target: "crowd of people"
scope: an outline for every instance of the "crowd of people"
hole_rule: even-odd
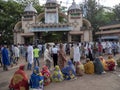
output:
[[[18,68],[20,69],[16,71],[11,80],[9,87],[12,90],[29,90],[28,88],[39,90],[41,90],[45,87],[44,86],[48,85],[52,82],[60,82],[64,80],[76,79],[76,76],[82,76],[86,73],[87,74],[91,74],[95,73],[100,75],[104,73],[106,73],[106,71],[111,71],[115,70],[115,60],[112,58],[118,53],[120,53],[120,46],[118,42],[101,42],[95,43],[91,42],[87,43],[85,42],[83,43],[69,43],[61,44],[63,43],[53,45],[47,44],[41,45],[43,44],[33,45],[32,44],[26,45],[13,45],[10,47],[8,47],[5,45],[1,47],[1,65],[3,66],[3,70],[8,70],[8,67],[9,65],[13,66],[14,64],[17,65],[20,58],[23,57],[22,59],[26,59],[24,60],[28,63],[27,66],[27,70],[33,70],[33,72],[30,77],[30,79],[29,80],[26,73],[24,70],[25,65],[22,65]],[[42,58],[40,57],[43,57],[44,61],[44,66],[41,66],[40,61]],[[108,59],[106,61],[103,57],[103,55],[107,55],[108,57]],[[85,61],[81,61],[81,58],[85,59],[83,60]],[[42,68],[42,70],[39,69]]]

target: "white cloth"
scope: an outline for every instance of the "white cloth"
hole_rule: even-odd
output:
[[[33,62],[33,47],[32,46],[28,46],[27,51],[27,59],[30,64],[34,63]]]
[[[52,49],[52,53],[55,54],[57,54],[58,50],[58,48],[54,47]]]
[[[80,48],[77,46],[75,46],[74,49],[74,53],[73,58],[74,62],[76,62],[80,61]]]
[[[42,45],[40,44],[39,43],[38,47],[41,52],[42,49]]]
[[[18,47],[14,47],[15,55],[15,57],[19,57],[19,55],[20,51]]]
[[[44,61],[49,60],[51,63],[52,61],[49,50],[47,48],[44,53]]]

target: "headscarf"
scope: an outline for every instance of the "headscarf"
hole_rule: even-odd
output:
[[[63,81],[63,75],[58,65],[56,65],[54,71],[52,75],[52,81],[54,82],[58,82]]]
[[[23,65],[20,65],[19,70],[24,70],[25,65],[21,64]]]
[[[10,83],[9,88],[13,88],[15,90],[21,90],[21,86],[23,89],[24,90],[28,90],[29,86],[28,83],[28,79],[27,75],[24,71],[24,69],[25,65],[20,65],[19,70],[17,70],[13,76],[13,78],[12,78]]]
[[[72,74],[74,79],[75,75],[76,75],[75,70],[75,69],[74,65],[73,65],[71,60],[69,60],[68,63],[68,65],[62,69],[62,73],[64,74],[65,78],[65,79],[69,80],[72,79],[71,76]]]
[[[83,71],[86,71],[84,70],[84,66],[81,62],[77,62],[76,64],[78,68],[79,68]]]
[[[34,74],[39,74],[39,68],[40,67],[36,66],[33,71]]]
[[[41,72],[44,77],[44,84],[45,86],[49,84],[50,84],[50,72],[47,66],[44,65],[42,68],[42,71]]]
[[[37,66],[33,69],[33,73],[31,74],[30,81],[30,87],[34,89],[39,89],[43,88],[43,84],[44,78],[39,72],[39,67]]]

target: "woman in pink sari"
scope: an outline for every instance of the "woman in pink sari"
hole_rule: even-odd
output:
[[[63,48],[63,44],[61,43],[59,47],[58,56],[58,64],[61,70],[62,70],[63,67],[64,69],[65,63],[67,60],[66,59],[66,55]]]

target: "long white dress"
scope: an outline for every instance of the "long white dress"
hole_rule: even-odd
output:
[[[51,62],[52,62],[52,58],[51,57],[48,49],[46,49],[44,53],[44,61],[49,60]]]
[[[80,50],[79,46],[74,46],[74,53],[73,58],[74,62],[79,62],[80,60],[81,55],[80,54]]]
[[[33,47],[32,46],[28,46],[27,51],[27,55],[28,53],[27,57],[28,63],[32,64],[33,62]]]
[[[14,47],[15,55],[15,57],[19,57],[20,55],[19,56],[20,51],[18,47]]]

